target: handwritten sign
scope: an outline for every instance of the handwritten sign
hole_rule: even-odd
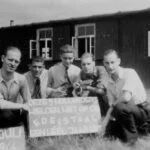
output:
[[[4,129],[0,129],[0,150],[23,150],[27,149],[24,147],[26,147],[25,142],[25,136],[24,129],[21,125],[20,127],[16,127]]]
[[[29,114],[30,138],[31,137],[49,136],[66,135],[75,134],[92,133],[97,132],[99,128],[99,122],[101,117],[100,112],[98,101],[96,97],[84,97],[80,98],[78,97],[76,98],[62,98],[42,99],[32,99],[30,102],[31,110]]]

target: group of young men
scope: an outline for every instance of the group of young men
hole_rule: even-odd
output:
[[[122,141],[131,143],[132,144],[136,142],[139,135],[146,134],[149,132],[150,110],[143,84],[135,70],[121,67],[120,64],[121,60],[116,51],[112,49],[105,51],[103,59],[103,66],[96,66],[92,54],[88,53],[83,54],[81,58],[81,69],[73,64],[74,58],[74,53],[75,49],[70,45],[66,44],[60,48],[60,56],[61,62],[53,66],[48,70],[45,70],[44,59],[40,57],[34,57],[30,65],[28,72],[22,75],[16,72],[16,70],[21,60],[21,51],[16,47],[8,47],[2,56],[2,66],[0,70],[0,128],[16,126],[24,124],[27,134],[28,132],[28,123],[27,116],[29,109],[28,102],[30,99],[45,98],[55,98],[81,96],[97,96],[102,116],[105,118],[109,109],[112,108],[111,116],[107,125],[105,136],[110,137],[118,138]]]

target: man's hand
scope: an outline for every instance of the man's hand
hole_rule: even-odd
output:
[[[29,112],[30,110],[29,104],[22,104],[22,109],[23,109]]]
[[[82,85],[78,82],[76,82],[73,84],[73,88],[76,89],[80,88],[81,86]]]
[[[63,86],[62,86],[60,87],[59,87],[56,89],[55,90],[56,93],[58,93],[63,96],[67,95],[66,91],[68,90]]]
[[[92,88],[93,90],[92,86],[86,85],[85,85],[81,87],[83,88],[81,89],[91,91]]]
[[[58,98],[65,97],[67,94],[66,88],[62,86],[63,87],[59,87],[57,88],[52,90],[50,96],[53,98]]]

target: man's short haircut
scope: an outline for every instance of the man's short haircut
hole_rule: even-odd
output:
[[[81,60],[85,58],[92,58],[93,61],[95,61],[93,54],[89,53],[84,53],[83,55],[82,53]]]
[[[119,59],[120,57],[117,51],[113,49],[109,49],[105,51],[103,55],[104,57],[112,53],[114,53]]]
[[[67,44],[65,46],[64,44],[61,48],[60,46],[60,55],[64,54],[65,53],[73,53],[73,55],[75,51],[75,47],[74,49],[71,45]]]
[[[44,65],[45,62],[43,57],[37,56],[33,58],[31,62],[31,63],[38,62],[43,63]]]
[[[22,55],[21,51],[18,47],[12,46],[7,47],[5,50],[4,48],[4,53],[3,53],[5,57],[7,55],[8,51],[16,51],[20,52],[21,56]]]

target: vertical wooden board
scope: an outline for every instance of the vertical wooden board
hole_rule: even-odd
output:
[[[24,127],[22,126],[18,126],[20,127],[16,127],[4,129],[0,129],[0,150],[26,150],[26,145],[25,136]]]

